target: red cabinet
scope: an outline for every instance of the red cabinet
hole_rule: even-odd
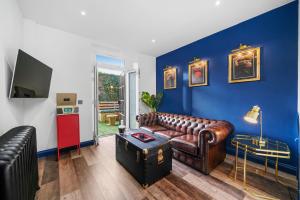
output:
[[[58,156],[58,161],[60,158],[60,149],[67,147],[76,146],[77,146],[78,150],[78,153],[80,153],[80,137],[79,118],[79,114],[69,114],[65,115],[57,115],[57,136]]]

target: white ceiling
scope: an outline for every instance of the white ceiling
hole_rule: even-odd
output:
[[[103,44],[105,44],[122,49],[130,50],[154,56],[158,56],[214,33],[273,9],[292,1],[294,0],[220,0],[220,6],[215,6],[216,0],[18,0],[22,11],[25,18],[31,19],[41,24],[56,28],[96,40]],[[86,17],[80,14],[81,11],[86,11]],[[152,38],[156,40],[156,44],[151,42]]]

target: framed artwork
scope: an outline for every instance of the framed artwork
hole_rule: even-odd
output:
[[[171,67],[171,66],[164,69],[164,89],[175,89],[176,87],[177,75],[177,71],[176,67]]]
[[[188,66],[188,70],[189,70],[188,74],[189,78],[189,87],[199,86],[203,86],[208,85],[207,76],[208,78],[208,61],[206,60],[195,59],[194,61],[190,62],[190,64]]]
[[[255,81],[260,80],[260,47],[252,47],[245,45],[241,45],[239,49],[235,50],[233,50],[231,54],[229,56],[228,79],[229,83],[246,82],[251,81]]]

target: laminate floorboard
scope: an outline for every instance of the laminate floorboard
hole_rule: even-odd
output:
[[[76,175],[78,178],[80,190],[83,198],[86,199],[105,199],[104,191],[102,190],[101,189],[92,173],[91,173],[89,168],[85,160],[81,157],[79,158],[73,159],[74,164],[76,173],[73,175]]]
[[[76,151],[66,152],[61,155],[61,159],[57,161],[55,156],[39,159],[39,183],[41,188],[36,195],[36,199],[41,200],[148,200],[211,200],[215,199],[226,200],[246,200],[261,199],[255,195],[264,195],[270,198],[274,198],[286,200],[297,200],[297,183],[296,178],[281,172],[277,182],[270,170],[266,175],[256,168],[257,166],[249,164],[247,178],[247,189],[243,188],[242,171],[238,172],[237,180],[234,180],[233,159],[229,155],[227,159],[208,175],[203,174],[178,161],[173,159],[173,168],[171,174],[145,189],[115,160],[115,136],[108,136],[110,137],[101,138],[98,146],[92,146],[81,148],[81,155],[78,155]]]
[[[43,173],[41,183],[43,185],[58,179],[59,176],[58,171],[58,163],[55,156],[49,156],[51,157],[47,157],[44,162],[44,169],[39,169],[43,171]],[[40,165],[40,162],[39,163]]]
[[[76,174],[76,173],[73,161],[70,156],[66,157],[61,158],[60,162],[58,162],[59,179],[60,193],[61,196],[64,196],[80,189],[79,182],[77,175],[73,175]],[[77,191],[77,193],[75,193],[71,196],[79,196]]]

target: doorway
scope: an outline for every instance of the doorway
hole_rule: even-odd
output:
[[[110,135],[117,132],[120,121],[119,93],[120,83],[120,72],[117,71],[113,72],[107,72],[100,68],[99,67],[98,76],[98,89],[99,93],[98,98],[99,101],[98,106],[98,135],[101,137]]]
[[[130,128],[132,129],[137,128],[136,116],[139,112],[139,97],[138,93],[139,89],[138,84],[139,79],[138,74],[138,64],[134,62],[132,67],[125,67],[123,60],[104,56],[98,56],[102,58],[99,59],[97,55],[97,63],[95,69],[94,78],[95,110],[95,124],[95,140],[98,145],[98,138],[112,135],[118,133],[118,127],[122,122],[126,128]]]
[[[121,60],[104,56],[97,56],[97,62],[94,75],[95,77],[94,81],[95,89],[95,139],[107,136],[112,135],[118,132],[118,127],[123,117],[124,104],[119,102],[124,101],[122,93],[123,87],[125,85],[124,80],[124,68]]]

